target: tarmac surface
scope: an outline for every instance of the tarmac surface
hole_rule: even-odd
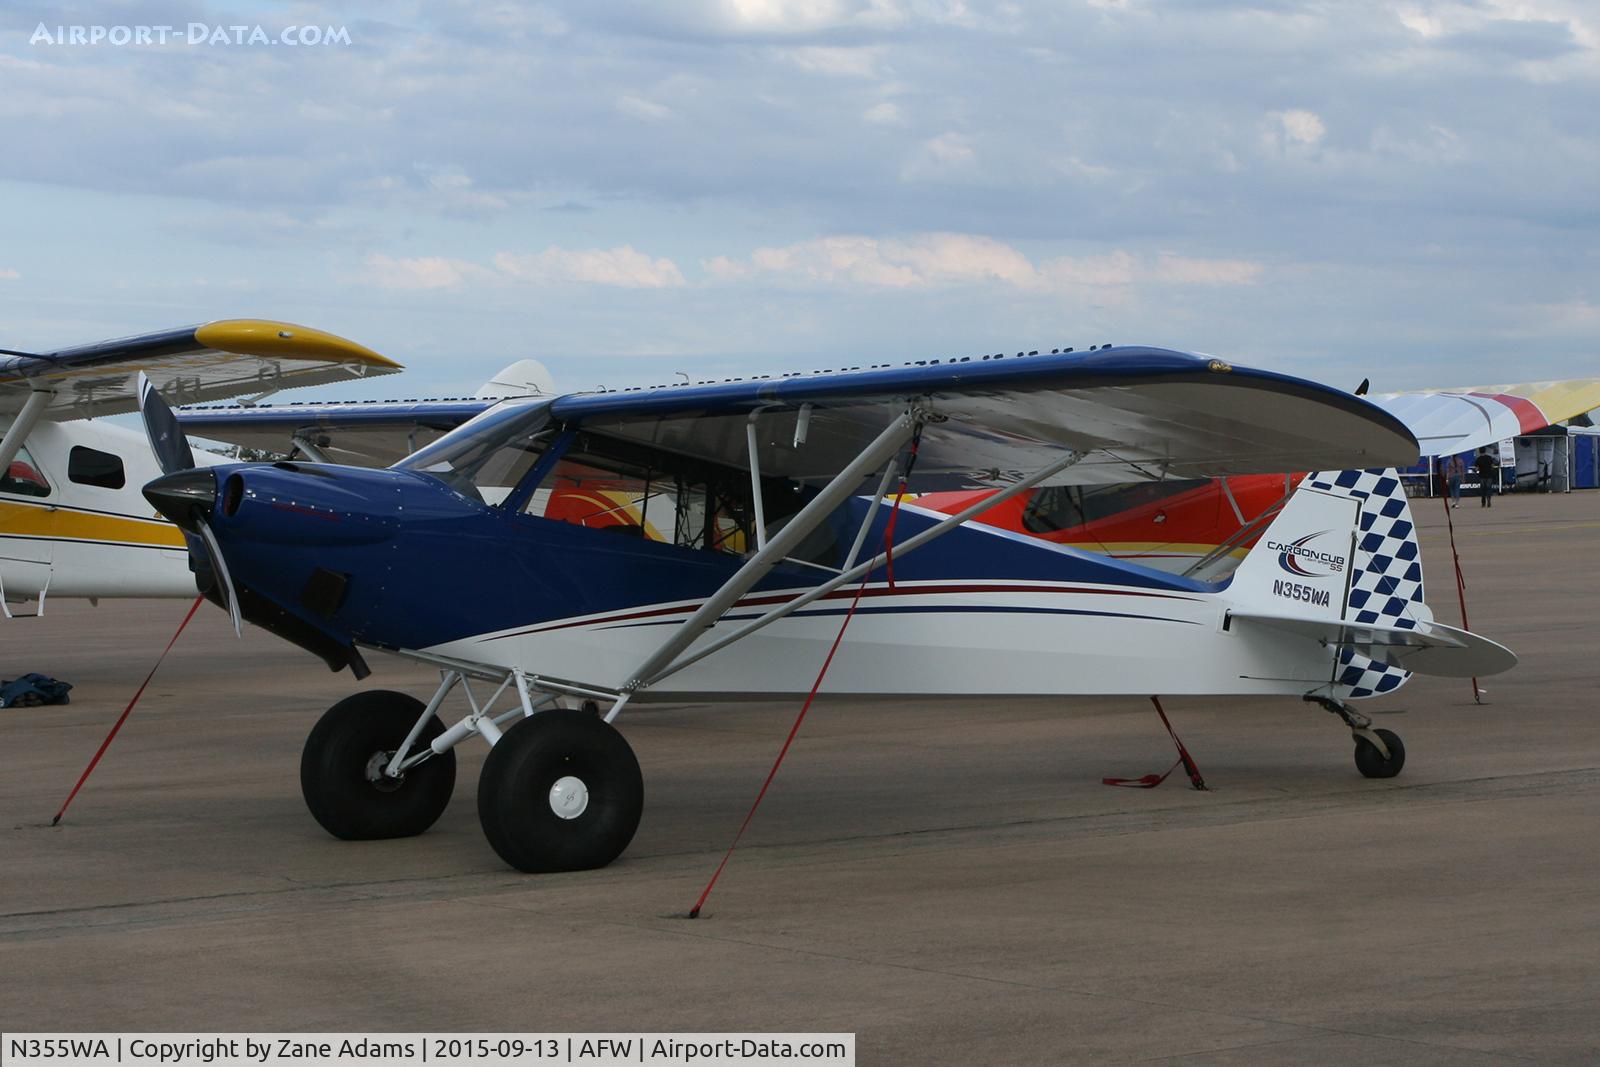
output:
[[[1348,734],[1331,715],[1289,700],[1170,699],[1165,705],[1213,789],[1196,793],[1177,775],[1155,791],[1104,788],[1099,778],[1164,770],[1173,750],[1147,702],[1128,700],[819,704],[701,919],[684,918],[743,816],[789,726],[795,706],[638,709],[619,720],[646,773],[645,819],[629,851],[605,871],[524,877],[503,867],[479,834],[474,791],[484,746],[462,746],[456,799],[432,832],[406,841],[344,843],[325,835],[303,809],[296,773],[310,725],[354,684],[259,630],[236,642],[221,610],[204,606],[60,828],[47,822],[185,612],[181,602],[50,603],[45,618],[5,622],[0,676],[39,671],[76,683],[71,706],[0,712],[0,1025],[9,1030],[856,1031],[859,1062],[1595,1063],[1600,1055],[1600,721],[1594,713],[1600,493],[1465,502],[1455,516],[1474,627],[1522,655],[1516,671],[1487,681],[1489,704],[1475,706],[1466,680],[1418,679],[1367,710],[1409,709],[1378,722],[1403,734],[1409,762],[1397,780],[1367,781],[1354,768]],[[1431,602],[1443,622],[1459,621],[1439,501],[1418,501]],[[385,660],[366,684],[427,695],[430,673]]]

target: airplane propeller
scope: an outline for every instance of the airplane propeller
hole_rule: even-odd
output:
[[[141,371],[138,380],[141,413],[151,448],[164,475],[146,485],[143,492],[148,500],[183,529],[190,556],[198,573],[209,573],[213,578],[232,620],[236,635],[242,636],[242,619],[235,588],[219,543],[209,523],[216,497],[216,482],[211,472],[197,468],[192,450],[174,413],[145,374]]]

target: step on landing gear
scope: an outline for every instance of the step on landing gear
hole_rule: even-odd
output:
[[[1405,763],[1405,748],[1398,735],[1387,729],[1374,729],[1370,718],[1336,698],[1317,694],[1308,694],[1303,698],[1340,717],[1350,729],[1355,742],[1354,760],[1362,775],[1369,778],[1393,778],[1399,774]]]

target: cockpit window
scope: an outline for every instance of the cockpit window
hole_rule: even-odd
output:
[[[36,497],[44,497],[50,494],[51,488],[26,447],[21,447],[0,478],[0,493],[4,493]]]
[[[527,514],[646,540],[741,555],[754,546],[752,492],[748,472],[612,438],[581,433],[532,494],[525,508]],[[799,505],[778,506],[785,517]]]
[[[394,465],[395,469],[411,470],[435,477],[459,493],[490,504],[499,503],[532,467],[556,434],[549,415],[550,400],[495,406],[454,430],[437,441]]]

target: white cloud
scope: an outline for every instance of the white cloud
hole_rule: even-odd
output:
[[[853,25],[882,27],[902,23],[906,17],[896,0],[729,0],[718,0],[719,13],[729,28],[742,31],[791,34],[806,33]]]
[[[722,256],[705,262],[704,267],[713,278],[733,279],[769,276],[826,285],[857,284],[894,288],[918,288],[995,279],[1026,287],[1036,273],[1027,259],[1013,248],[988,238],[938,232],[905,240],[884,240],[858,235],[831,236],[782,247],[757,248],[746,261],[734,261]]]
[[[445,209],[477,212],[503,210],[507,205],[507,199],[497,194],[485,192],[477,188],[473,178],[457,167],[431,167],[417,164],[415,168],[430,192]]]
[[[1258,279],[1261,266],[1245,260],[1196,258],[1164,253],[1149,261],[1122,250],[1099,256],[1051,258],[1036,263],[1015,247],[988,237],[953,233],[929,233],[901,239],[881,239],[860,235],[836,235],[784,246],[759,248],[740,261],[722,255],[701,263],[709,278],[719,281],[765,280],[815,286],[865,286],[906,290],[999,284],[1030,293],[1056,292],[1076,288],[1116,288],[1147,282],[1183,285],[1246,285]]]
[[[974,159],[974,153],[965,136],[950,132],[946,132],[928,141],[925,148],[930,158],[937,164],[945,166],[966,164]]]
[[[648,121],[659,121],[674,117],[671,109],[655,101],[629,94],[621,96],[616,102],[616,109],[621,113],[631,117]]]
[[[664,288],[684,286],[685,280],[678,266],[669,258],[652,258],[628,245],[606,250],[570,250],[552,246],[541,252],[529,254],[499,253],[493,257],[493,264],[506,278],[526,282],[566,281],[629,288]]]
[[[876,76],[878,64],[883,57],[884,49],[879,46],[845,47],[817,46],[804,46],[784,49],[779,53],[801,69],[814,73],[840,77],[870,78]]]
[[[394,257],[374,252],[365,258],[366,279],[381,288],[393,290],[416,291],[458,289],[470,278],[484,276],[484,268],[465,261],[434,256],[414,257]]]
[[[950,176],[970,169],[977,156],[967,137],[958,133],[947,131],[925,141],[901,170],[901,180],[912,180]]]
[[[1274,132],[1286,141],[1301,145],[1314,145],[1322,140],[1326,132],[1325,124],[1317,114],[1311,111],[1302,109],[1288,109],[1288,110],[1268,112],[1268,119],[1275,127]]]
[[[1250,261],[1234,259],[1205,259],[1181,256],[1170,252],[1162,252],[1155,261],[1151,273],[1156,280],[1178,284],[1223,285],[1245,285],[1255,282],[1263,270],[1261,265]]]
[[[1110,167],[1085,161],[1076,156],[1066,156],[1057,161],[1057,167],[1063,173],[1076,178],[1094,182],[1103,181],[1114,176],[1117,172]]]
[[[877,125],[899,125],[904,123],[904,116],[900,107],[891,101],[883,101],[866,110],[862,116],[863,121]]]

